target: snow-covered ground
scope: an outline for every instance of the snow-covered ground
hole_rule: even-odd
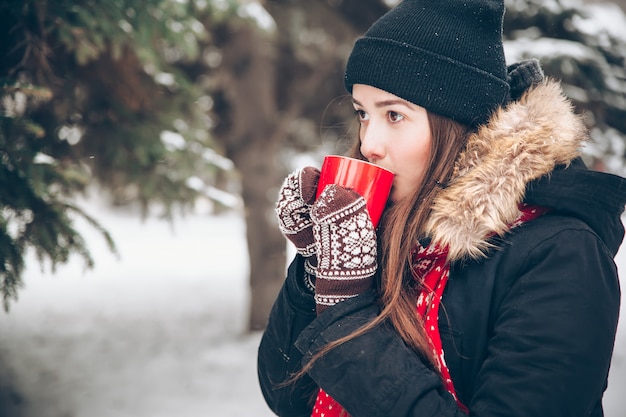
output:
[[[177,219],[173,225],[154,219],[141,223],[135,215],[108,210],[92,204],[88,208],[111,232],[119,248],[120,260],[111,254],[100,237],[88,227],[81,227],[96,260],[96,269],[84,272],[79,258],[59,268],[56,274],[41,270],[34,257],[30,258],[24,288],[8,314],[0,312],[0,417],[191,417],[210,416],[233,417],[269,417],[273,415],[265,406],[257,384],[255,369],[256,353],[260,333],[246,334],[244,330],[247,316],[247,260],[244,223],[238,215],[212,216],[196,214]],[[621,324],[605,404],[607,417],[623,417],[626,403],[623,393],[626,386],[626,325]],[[618,263],[626,269],[626,249],[618,258]]]

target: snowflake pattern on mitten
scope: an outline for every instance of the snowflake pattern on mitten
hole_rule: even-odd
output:
[[[315,292],[318,313],[326,308],[346,299],[354,297],[371,288],[373,284],[373,277],[377,269],[377,248],[376,233],[367,210],[364,198],[354,191],[337,185],[328,185],[311,208],[311,218],[314,222],[313,231],[318,261],[316,277]]]
[[[313,224],[310,217],[310,213],[311,205],[314,200],[320,171],[312,167],[306,167],[291,173],[284,181],[279,193],[279,198],[276,205],[275,210],[278,220],[278,225],[281,232],[285,237],[293,243],[296,248],[297,252],[305,257],[309,257],[315,255],[315,247],[312,230]]]

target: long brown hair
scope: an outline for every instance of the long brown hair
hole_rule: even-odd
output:
[[[327,345],[316,354],[295,377],[306,373],[315,361],[335,347],[363,334],[386,320],[390,321],[405,343],[426,360],[436,369],[427,336],[422,322],[416,311],[417,292],[420,284],[413,279],[411,271],[412,252],[419,238],[423,237],[425,224],[431,210],[432,203],[438,193],[450,180],[454,170],[454,162],[465,145],[470,129],[464,125],[442,116],[428,112],[432,141],[428,164],[422,183],[418,186],[413,195],[403,199],[387,208],[381,220],[378,231],[379,239],[379,300],[381,312],[376,319],[352,333]],[[348,153],[351,157],[365,159],[360,150],[360,141],[357,137]]]
[[[469,132],[468,127],[443,116],[428,112],[432,141],[428,164],[422,183],[418,186],[413,195],[398,202],[387,210],[379,228],[380,261],[379,261],[381,313],[376,321],[380,322],[388,318],[404,341],[416,352],[433,364],[432,350],[422,322],[416,311],[417,293],[421,283],[415,281],[411,272],[412,254],[419,238],[424,237],[424,229],[433,201],[440,190],[448,184],[454,170],[454,162],[465,145]]]

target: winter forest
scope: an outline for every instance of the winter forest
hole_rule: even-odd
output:
[[[282,179],[297,166],[319,165],[324,154],[344,152],[354,129],[354,115],[342,83],[344,63],[355,39],[396,0],[320,0],[301,2],[278,0],[119,0],[107,1],[25,0],[20,2],[0,0],[0,286],[3,308],[0,312],[0,417],[270,416],[256,383],[255,354],[262,329],[292,253],[275,224],[273,208]],[[567,94],[585,117],[593,139],[584,150],[585,162],[594,169],[626,175],[626,0],[506,0],[505,49],[508,63],[538,57],[546,74],[562,80]],[[626,406],[626,327],[621,323],[606,398],[606,417],[621,417]],[[617,258],[618,268],[626,268],[626,249]]]

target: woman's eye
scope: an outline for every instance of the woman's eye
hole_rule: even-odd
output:
[[[403,115],[397,112],[393,111],[389,111],[388,114],[388,118],[390,122],[395,123],[401,121],[404,117]]]
[[[355,110],[355,113],[360,121],[365,121],[369,119],[369,117],[367,113],[365,111],[356,109],[358,110]]]

